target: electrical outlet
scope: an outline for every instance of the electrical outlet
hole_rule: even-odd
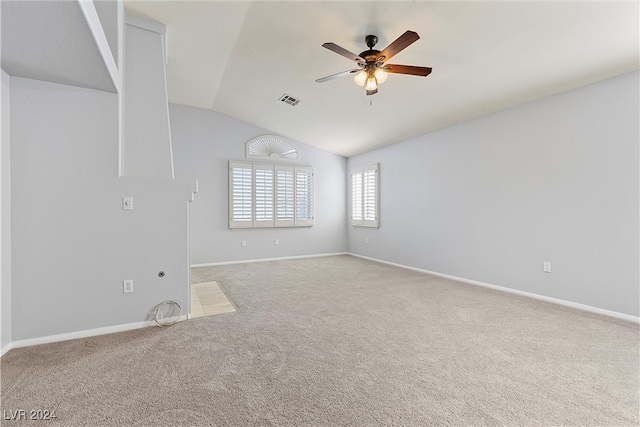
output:
[[[133,280],[123,280],[123,293],[132,293],[133,291]]]
[[[552,271],[551,262],[543,262],[543,271],[546,272],[550,273]]]
[[[365,238],[365,244],[369,244],[369,239],[367,238]]]
[[[241,243],[241,247],[245,247],[247,246],[247,242],[244,240],[242,240]]]
[[[279,245],[279,239],[274,239],[274,245]]]
[[[122,198],[122,209],[125,210],[133,210],[133,197],[127,196]]]

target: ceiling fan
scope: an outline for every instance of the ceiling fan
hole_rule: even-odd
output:
[[[392,57],[419,39],[419,35],[413,31],[407,31],[381,51],[373,49],[378,41],[377,35],[367,35],[364,40],[369,49],[357,55],[343,48],[332,42],[324,43],[322,46],[355,62],[359,68],[345,71],[331,75],[315,80],[317,83],[321,83],[355,73],[354,80],[359,86],[365,86],[367,95],[372,95],[378,92],[378,84],[382,84],[387,78],[389,73],[405,74],[425,77],[431,73],[432,68],[427,67],[390,64],[385,63]]]

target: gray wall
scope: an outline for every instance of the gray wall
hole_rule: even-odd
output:
[[[0,111],[1,121],[1,147],[0,156],[1,164],[0,189],[1,193],[0,206],[0,278],[1,282],[0,291],[0,349],[3,349],[12,342],[11,327],[11,241],[11,218],[10,141],[10,76],[2,70],[1,75],[1,107]]]
[[[313,166],[315,175],[315,224],[312,228],[237,230],[228,229],[228,160],[245,160],[245,144],[251,139],[271,132],[211,111],[170,104],[170,116],[175,172],[176,178],[198,180],[199,186],[197,202],[193,204],[191,212],[191,263],[196,264],[341,252],[346,251],[346,200],[345,189],[346,159],[296,141],[291,142],[298,148],[301,164]],[[247,241],[247,247],[241,247],[241,240]],[[280,244],[275,247],[273,239],[279,239]]]
[[[13,341],[143,321],[155,305],[167,299],[175,299],[186,308],[188,300],[188,262],[187,247],[188,201],[191,197],[192,183],[118,178],[118,100],[115,94],[13,77],[11,81],[12,219],[13,232],[12,247],[12,287]],[[134,211],[122,211],[122,196],[134,196]],[[123,279],[134,279],[134,294],[122,294]],[[162,279],[156,275],[161,269],[167,273]]]
[[[349,250],[354,253],[432,271],[565,300],[635,316],[639,316],[639,161],[639,74],[634,72],[429,134],[348,159],[349,168],[379,162],[381,177],[381,226],[378,230],[348,227]],[[552,261],[553,273],[543,273],[542,261]]]

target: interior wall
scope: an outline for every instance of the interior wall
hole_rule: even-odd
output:
[[[299,164],[313,166],[315,175],[315,226],[307,228],[252,229],[248,230],[228,229],[228,161],[233,160],[245,160],[245,144],[254,137],[273,133],[212,111],[169,104],[175,173],[177,178],[198,181],[198,201],[191,207],[191,264],[199,264],[342,252],[346,251],[345,209],[346,201],[345,187],[346,159],[297,141],[291,141],[299,151]],[[246,247],[241,246],[242,240],[246,241]],[[279,239],[279,245],[274,244],[275,239]]]
[[[380,229],[348,228],[350,252],[435,272],[555,298],[634,316],[639,316],[639,84],[639,73],[634,72],[418,137],[404,142],[350,158],[348,168],[379,162],[381,185]],[[544,261],[552,262],[552,273],[543,272]]]
[[[166,179],[174,179],[171,140],[169,125],[163,42],[163,34],[142,27],[147,23],[140,18],[135,18],[136,25],[132,25],[128,22],[125,26],[126,45],[124,67],[124,119],[123,166],[122,175],[127,176]]]
[[[176,300],[186,309],[188,305],[188,200],[192,198],[193,184],[168,180],[147,180],[118,177],[118,100],[116,94],[20,78],[11,77],[12,225],[13,229],[12,252],[13,273],[12,284],[13,342],[23,340],[149,320],[155,306],[166,299]],[[134,196],[134,211],[122,210],[122,196]],[[124,294],[122,282],[126,279],[134,279],[134,293]],[[159,270],[167,273],[162,279],[158,275]]]
[[[0,158],[1,163],[0,174],[0,189],[1,193],[0,206],[0,278],[1,282],[0,291],[0,353],[7,349],[12,340],[11,329],[12,325],[11,318],[12,314],[11,309],[11,215],[10,136],[10,76],[1,70],[1,105],[0,109],[1,123]]]

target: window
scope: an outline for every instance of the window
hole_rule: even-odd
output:
[[[352,205],[351,224],[354,226],[379,227],[379,166],[376,162],[376,164],[352,169],[351,176],[351,193]]]
[[[312,226],[314,221],[313,206],[313,168],[306,166],[271,165],[245,162],[229,162],[229,228],[289,227]]]
[[[275,135],[263,135],[249,141],[246,145],[246,158],[270,159],[275,160],[298,161],[298,152],[295,146],[285,139]]]

